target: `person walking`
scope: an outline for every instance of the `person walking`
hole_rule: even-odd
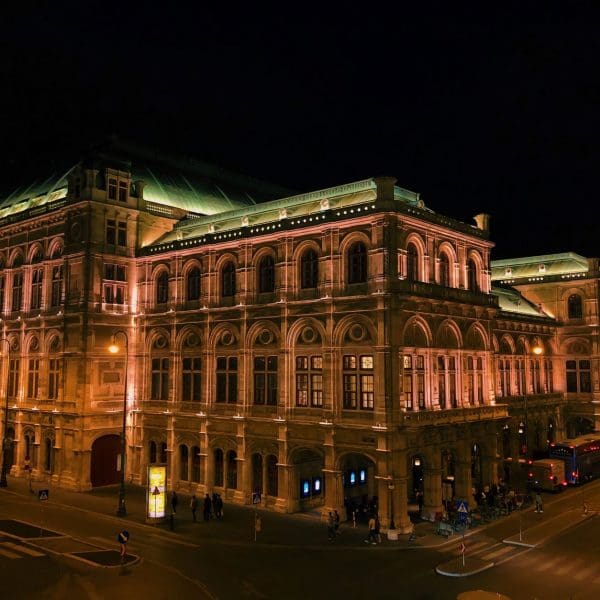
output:
[[[196,516],[196,512],[198,505],[198,500],[195,494],[191,497],[190,503],[190,507],[192,514],[194,524],[196,522],[197,522]]]
[[[176,514],[176,511],[178,503],[178,499],[177,495],[175,491],[172,492],[171,501],[171,510],[173,515]]]
[[[368,538],[363,541],[368,544],[376,545],[376,535],[375,531],[376,525],[375,515],[372,514],[368,522],[368,530],[369,528]]]
[[[216,494],[216,498],[214,501],[214,509],[215,515],[218,520],[221,520],[223,515],[223,502],[222,497],[220,494]]]
[[[204,521],[209,521],[211,513],[212,504],[211,499],[208,493],[207,492],[204,499],[203,508],[203,515]]]
[[[331,510],[328,514],[326,522],[328,537],[328,541],[333,541],[335,537],[334,524],[334,518],[332,513]]]
[[[420,518],[422,516],[423,502],[423,493],[421,490],[417,490],[415,496],[416,494],[416,498],[418,507],[418,512]]]
[[[340,520],[340,516],[337,510],[334,510],[333,518],[334,524],[334,532],[335,536],[339,535]]]
[[[380,523],[377,513],[375,516],[375,523],[374,536],[377,542],[377,543],[381,543],[382,539],[381,538],[380,527]]]
[[[538,489],[535,494],[535,512],[538,513],[543,513],[543,507],[541,495]]]

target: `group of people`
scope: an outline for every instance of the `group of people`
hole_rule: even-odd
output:
[[[531,500],[528,494],[523,495],[518,493],[511,487],[506,485],[502,479],[497,484],[487,485],[477,490],[473,489],[473,497],[478,508],[493,507],[501,507],[509,514],[524,504],[528,504]],[[536,506],[535,512],[543,513],[543,504],[540,492],[537,489],[534,493],[535,506]]]
[[[209,521],[211,518],[221,520],[223,516],[223,501],[221,495],[215,492],[211,496],[207,493],[203,500],[203,517],[204,521]],[[200,502],[197,496],[193,494],[190,500],[190,508],[192,515],[193,522],[197,522],[196,512],[197,512]],[[174,490],[171,495],[171,511],[172,515],[175,515],[178,504],[178,496]]]

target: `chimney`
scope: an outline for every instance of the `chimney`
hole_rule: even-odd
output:
[[[473,217],[476,223],[478,229],[482,230],[486,232],[489,232],[490,215],[485,213],[480,213]]]

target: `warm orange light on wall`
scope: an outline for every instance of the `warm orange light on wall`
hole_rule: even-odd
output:
[[[113,343],[108,348],[108,350],[109,352],[114,354],[119,353],[120,349],[120,348],[117,344]]]
[[[533,354],[537,355],[541,355],[543,352],[543,348],[539,345],[537,345],[532,348],[532,350]]]

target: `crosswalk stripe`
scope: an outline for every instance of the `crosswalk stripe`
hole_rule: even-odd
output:
[[[556,575],[564,575],[570,571],[574,573],[574,572],[578,571],[579,567],[582,563],[582,559],[576,559],[568,562],[556,570]]]
[[[595,566],[591,566],[581,570],[572,576],[575,580],[580,581],[586,578],[591,575],[597,571],[597,567]]]
[[[8,550],[6,550],[1,547],[0,548],[0,555],[2,555],[8,558],[12,559],[19,558],[23,558],[23,556],[19,554],[17,554]]]
[[[27,547],[18,545],[10,542],[4,542],[2,545],[18,552],[22,552],[30,555],[31,556],[38,557],[45,556],[45,554],[31,549]]]
[[[555,563],[560,562],[558,561],[564,560],[564,558],[560,556],[553,558],[547,561],[541,561],[537,564],[532,565],[536,570],[540,571],[544,571],[549,569],[553,567]]]
[[[466,543],[467,548],[466,552],[468,553],[472,553],[479,549],[480,549],[488,545],[489,542],[483,541],[471,545],[467,544]]]
[[[482,557],[483,560],[490,560],[497,557],[501,556],[507,553],[513,551],[514,548],[511,546],[504,546],[498,550]]]

